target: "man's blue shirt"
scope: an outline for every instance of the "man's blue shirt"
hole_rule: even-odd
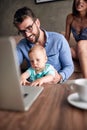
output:
[[[69,45],[67,41],[63,35],[55,32],[49,32],[45,31],[46,37],[45,47],[48,59],[47,63],[48,63],[54,66],[54,67],[58,72],[59,73],[62,75],[64,81],[68,79],[70,77],[74,70],[74,66],[73,63],[70,49]],[[34,47],[34,44],[33,44],[26,39],[25,38],[21,40],[17,46],[17,52],[19,60],[19,64],[21,64],[22,63],[24,59],[26,59],[28,63],[28,67],[30,67],[30,63],[28,55],[28,52],[33,45]]]

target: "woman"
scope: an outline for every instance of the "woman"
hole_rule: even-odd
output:
[[[66,21],[66,27],[65,36],[69,43],[70,35],[71,31],[72,32],[75,39],[77,43],[75,48],[71,48],[71,51],[73,59],[77,59],[79,60],[83,75],[84,78],[87,78],[87,0],[74,0],[73,2],[72,13],[67,16]]]

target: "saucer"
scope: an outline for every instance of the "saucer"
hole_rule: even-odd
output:
[[[84,102],[79,99],[78,93],[74,93],[70,95],[69,95],[67,99],[70,104],[78,108],[83,109],[87,109],[87,102]]]

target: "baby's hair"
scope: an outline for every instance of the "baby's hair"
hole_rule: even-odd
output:
[[[28,55],[32,52],[37,51],[38,54],[38,50],[39,51],[43,52],[44,55],[46,55],[46,51],[44,47],[40,45],[35,45],[29,50]]]

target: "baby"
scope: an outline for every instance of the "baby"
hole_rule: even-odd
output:
[[[46,64],[47,60],[47,56],[46,53],[45,48],[39,45],[34,45],[30,50],[28,54],[29,56],[29,58],[31,65],[32,66],[21,75],[21,84],[24,85],[29,84],[31,86],[40,86],[44,83],[47,83],[52,81],[55,76],[55,71],[52,65],[48,64]],[[28,78],[29,80],[29,81],[27,80]]]

